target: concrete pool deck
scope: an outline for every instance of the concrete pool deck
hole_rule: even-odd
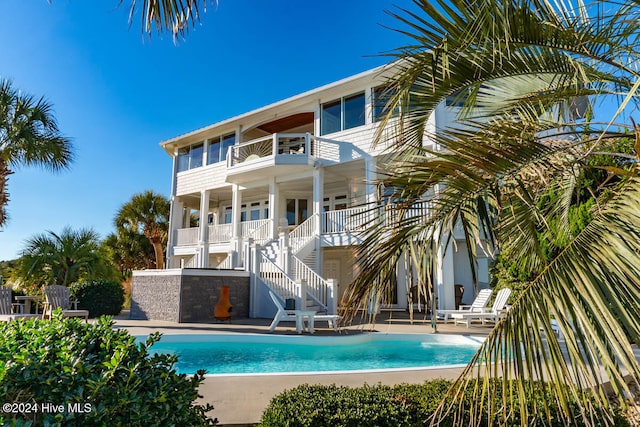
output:
[[[437,368],[386,372],[324,374],[320,373],[309,374],[253,375],[246,376],[218,375],[209,377],[201,384],[199,392],[203,397],[200,401],[210,403],[216,408],[209,415],[218,418],[220,426],[238,426],[253,425],[259,422],[262,413],[274,396],[286,390],[302,384],[312,384],[354,386],[380,384],[391,385],[405,383],[420,383],[433,378],[455,378],[461,373],[461,368]],[[228,333],[233,332],[267,334],[271,319],[234,319],[230,322],[218,323],[175,323],[171,322],[131,320],[124,314],[115,319],[116,327],[125,328],[133,335],[146,335],[153,332],[160,332],[164,334],[187,334]],[[365,332],[388,333],[432,333],[430,321],[421,313],[414,313],[414,320],[412,324],[406,312],[392,311],[380,313],[374,325],[361,320],[341,329],[341,334],[357,334]],[[445,324],[438,322],[438,334],[467,335],[485,337],[490,330],[490,326],[473,325],[470,329],[462,325]],[[277,328],[275,334],[295,335],[295,322],[283,322]],[[316,326],[316,335],[336,335],[324,322]]]

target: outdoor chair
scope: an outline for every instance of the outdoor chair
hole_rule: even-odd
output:
[[[45,288],[44,290],[46,298],[43,311],[43,319],[51,319],[54,310],[61,308],[63,317],[80,317],[84,318],[85,322],[88,320],[89,311],[87,310],[77,309],[77,301],[70,301],[70,291],[67,286],[53,285]]]
[[[329,328],[333,328],[335,332],[338,332],[338,322],[340,319],[340,315],[322,314],[315,314],[313,317],[313,324],[310,324],[310,330],[313,330],[317,321],[327,321]]]
[[[492,289],[481,289],[478,294],[474,300],[471,305],[461,305],[459,310],[437,310],[437,315],[438,317],[442,316],[445,324],[449,318],[454,314],[464,314],[472,312],[484,312],[492,293]]]
[[[23,305],[18,303],[12,303],[12,293],[11,289],[5,286],[0,286],[0,321],[7,322],[18,319],[23,319],[28,318],[37,317],[39,316],[35,314],[23,313]]]
[[[505,288],[498,291],[493,305],[490,311],[458,313],[455,313],[450,316],[454,319],[455,324],[464,323],[468,328],[473,320],[480,320],[484,326],[486,321],[490,321],[497,322],[502,315],[506,312],[507,301],[511,293],[511,289]]]
[[[272,291],[268,291],[270,296],[277,308],[277,312],[270,326],[269,331],[270,333],[274,332],[278,324],[282,321],[296,321],[296,330],[298,334],[302,333],[303,329],[308,329],[310,333],[313,333],[313,319],[317,312],[313,310],[286,310],[277,296]],[[308,323],[308,328],[304,328],[304,322],[306,319]]]

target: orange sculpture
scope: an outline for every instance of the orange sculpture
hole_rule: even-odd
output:
[[[228,320],[231,318],[232,306],[230,302],[229,293],[230,286],[223,285],[221,289],[220,299],[214,308],[214,315],[215,319],[222,321]]]

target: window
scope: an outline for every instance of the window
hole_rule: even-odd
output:
[[[364,125],[365,123],[365,95],[363,91],[343,98],[322,104],[321,111],[321,134],[324,135]]]
[[[235,144],[235,133],[232,133],[221,136],[216,137],[209,140],[208,150],[207,155],[207,164],[212,164],[220,162],[225,161],[227,153],[229,147]]]
[[[259,220],[264,219],[268,219],[268,201],[259,201],[241,205],[240,214],[240,221],[242,222]],[[233,215],[232,206],[226,206],[224,209],[224,224],[230,224],[233,222]]]
[[[222,142],[222,150],[220,154],[220,161],[225,161],[229,147],[234,145],[235,143],[235,134],[230,134],[226,135],[221,138]]]
[[[307,199],[286,199],[286,215],[289,225],[298,225],[305,221],[309,217],[308,207],[308,203]]]
[[[364,125],[365,123],[365,97],[364,92],[362,93],[345,98],[343,103],[344,107],[344,129],[348,129]]]
[[[207,164],[211,164],[219,162],[220,156],[220,144],[219,140],[217,141],[214,140],[209,142],[207,153]]]
[[[382,120],[388,113],[387,103],[393,96],[394,92],[387,88],[383,86],[379,86],[373,89],[373,120],[378,121]],[[393,111],[393,116],[396,116],[399,112],[398,106],[396,106]]]
[[[249,217],[251,221],[253,221],[261,219],[260,216],[261,211],[260,207],[261,203],[259,202],[253,202],[252,204],[251,202],[251,207]]]
[[[204,147],[203,143],[199,143],[190,146],[179,149],[178,154],[178,172],[187,170],[202,166],[203,158]]]
[[[322,105],[321,124],[321,134],[323,135],[332,133],[337,132],[341,130],[341,100],[337,100]]]

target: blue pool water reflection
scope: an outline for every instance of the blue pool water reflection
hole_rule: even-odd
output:
[[[177,372],[191,374],[204,368],[208,374],[238,374],[380,370],[416,368],[430,368],[466,364],[481,344],[481,339],[464,336],[430,335],[425,334],[373,334],[326,337],[313,336],[271,336],[248,334],[166,335],[151,348],[152,352],[175,354],[179,356]]]

